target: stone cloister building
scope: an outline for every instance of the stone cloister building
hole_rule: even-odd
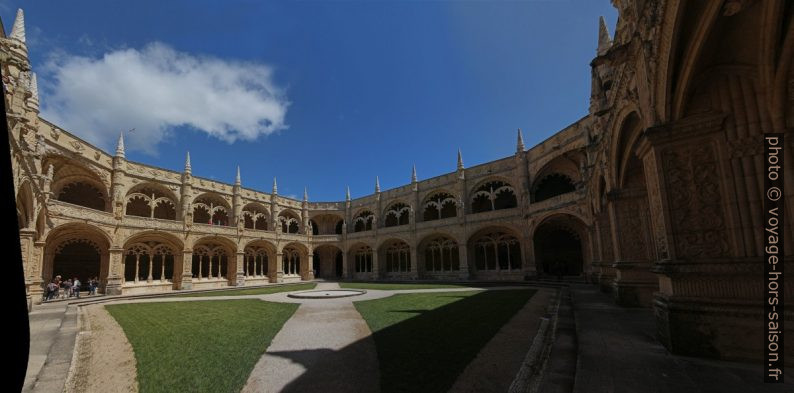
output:
[[[188,155],[182,172],[127,161],[122,137],[111,155],[40,117],[36,77],[28,61],[23,14],[20,10],[9,35],[0,37],[0,51],[24,270],[30,302],[40,302],[43,286],[55,275],[99,278],[105,294],[132,294],[310,280],[315,277],[372,280],[438,280],[517,281],[558,274],[581,276],[613,293],[618,304],[654,308],[659,338],[675,353],[734,359],[760,358],[763,278],[762,208],[763,132],[786,133],[785,169],[785,266],[792,272],[794,188],[794,134],[794,32],[791,1],[739,1],[613,0],[619,16],[613,38],[601,19],[593,68],[589,113],[533,148],[525,149],[519,130],[515,155],[467,168],[458,153],[456,171],[419,181],[415,170],[406,186],[381,191],[376,179],[372,195],[336,202],[316,202],[279,196],[275,179],[270,193],[244,188],[239,169],[234,185],[193,176]],[[794,326],[793,313],[786,311],[787,332]],[[792,286],[786,286],[784,297],[792,303]]]

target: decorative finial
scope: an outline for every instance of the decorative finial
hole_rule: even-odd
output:
[[[26,39],[25,36],[24,15],[23,11],[20,7],[17,12],[15,21],[14,22],[11,33],[9,38],[18,40],[25,44]]]
[[[241,183],[240,168],[238,164],[237,169],[236,177],[235,181],[235,185],[241,185]]]
[[[598,46],[597,51],[599,55],[603,54],[610,47],[612,42],[603,16],[600,16],[599,21],[599,27]]]
[[[38,105],[39,96],[38,92],[37,81],[37,77],[35,73],[31,73],[30,85],[29,86],[31,93],[30,101],[31,100],[35,100],[36,105]]]
[[[304,189],[303,201],[306,202],[308,201],[308,197],[307,188],[306,186]]]
[[[190,174],[191,172],[191,167],[189,150],[186,155],[185,168],[185,173]]]
[[[521,153],[524,152],[525,148],[521,130],[519,127],[518,131],[517,142],[517,153]]]
[[[273,184],[272,193],[273,195],[277,195],[277,182],[276,177],[274,177]]]
[[[417,181],[416,168],[414,163],[412,170],[412,174],[411,181],[412,183],[416,183]]]
[[[375,192],[378,193],[380,192],[380,188],[378,176],[376,176],[375,188]]]
[[[123,130],[120,134],[117,145],[116,152],[116,156],[124,158],[125,156],[125,149],[123,137]]]
[[[346,195],[346,201],[350,201],[351,199],[349,186],[347,186]]]
[[[461,151],[462,150],[458,149],[457,162],[457,169],[460,170],[464,169],[464,168]]]

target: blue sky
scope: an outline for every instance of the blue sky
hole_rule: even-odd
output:
[[[301,196],[305,185],[312,201],[342,200],[348,184],[354,198],[372,193],[376,174],[383,190],[409,183],[412,164],[416,164],[419,180],[454,171],[458,147],[468,167],[514,154],[516,128],[521,128],[529,148],[588,113],[590,86],[590,63],[596,52],[599,15],[605,16],[611,34],[618,14],[608,1],[337,1],[172,1],[164,2],[48,1],[0,3],[0,16],[9,33],[17,7],[24,7],[28,45],[32,66],[37,73],[44,117],[112,153],[119,131],[135,128],[127,137],[128,159],[175,170],[183,169],[185,151],[190,150],[194,175],[232,183],[237,165],[241,167],[243,186],[270,192],[273,177],[278,176],[279,194]]]

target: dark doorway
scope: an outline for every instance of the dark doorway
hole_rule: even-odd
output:
[[[578,236],[571,231],[566,229],[553,227],[549,228],[545,227],[540,227],[534,236],[535,254],[539,269],[542,274],[556,276],[577,276],[582,274],[583,258],[581,241]]]
[[[341,251],[337,251],[335,261],[336,278],[341,278],[343,275],[343,255]]]
[[[101,258],[97,249],[90,243],[86,241],[76,241],[62,247],[60,251],[55,254],[53,265],[53,276],[57,275],[61,275],[63,280],[72,279],[76,277],[83,283],[87,283],[89,278],[99,277],[100,271]]]

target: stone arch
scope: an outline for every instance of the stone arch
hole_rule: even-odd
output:
[[[415,261],[411,261],[411,247],[409,243],[403,239],[396,237],[391,237],[381,242],[378,248],[378,260],[383,262],[383,270],[387,276],[395,278],[400,277],[408,277],[415,276]]]
[[[183,242],[175,236],[164,232],[146,231],[129,237],[124,243],[122,258],[122,285],[126,287],[143,284],[147,286],[158,285],[174,289],[181,276]]]
[[[343,220],[343,216],[339,214],[322,212],[318,214],[312,215],[313,227],[313,231],[316,231],[315,235],[326,235],[341,234],[341,227]]]
[[[552,159],[545,163],[536,174],[530,189],[531,202],[539,202],[556,196],[575,191],[582,180],[579,166],[582,158],[573,152],[569,152]]]
[[[260,230],[268,230],[268,223],[270,220],[270,215],[267,208],[259,202],[251,202],[246,204],[242,208],[242,215],[244,228]]]
[[[143,217],[176,220],[177,214],[178,199],[174,193],[169,189],[157,183],[151,182],[139,183],[127,192],[125,199],[125,214]]]
[[[285,278],[292,277],[296,278],[305,277],[309,267],[308,265],[309,249],[304,244],[297,242],[290,242],[282,247],[281,252],[282,257],[280,263],[281,263]]]
[[[42,273],[42,279],[44,283],[50,282],[55,275],[61,275],[64,280],[76,276],[84,283],[90,278],[96,277],[100,279],[102,291],[107,283],[109,272],[109,249],[112,241],[109,235],[102,229],[93,225],[85,223],[67,223],[50,230],[45,239],[44,257]]]
[[[489,177],[488,179],[481,181],[474,187],[470,190],[471,213],[477,213],[512,208],[517,207],[517,193],[509,180],[503,177]]]
[[[418,244],[417,253],[419,260],[417,264],[425,276],[432,278],[455,277],[459,276],[461,268],[461,261],[458,241],[454,237],[439,233],[434,233],[424,237]]]
[[[382,216],[384,227],[390,227],[410,224],[410,216],[412,209],[410,205],[401,200],[396,200],[391,202],[390,202],[384,210]]]
[[[569,213],[552,213],[541,219],[533,229],[532,235],[538,274],[562,276],[571,275],[575,276],[582,275],[585,271],[589,253],[585,251],[589,248],[588,227],[581,218]]]
[[[362,209],[354,216],[353,220],[354,232],[359,232],[372,230],[374,225],[375,217],[371,210],[367,209]]]
[[[322,244],[314,248],[313,257],[314,264],[313,268],[316,272],[315,276],[320,278],[333,279],[337,279],[342,278],[344,274],[343,257],[343,252],[341,248],[336,245],[330,244]]]
[[[208,236],[196,240],[192,247],[192,271],[194,283],[204,281],[228,282],[231,277],[230,274],[236,273],[236,269],[232,269],[236,266],[236,252],[237,248],[236,244],[232,241],[223,237],[213,236]]]
[[[219,194],[213,193],[203,193],[192,200],[193,218],[193,222],[201,224],[215,225],[230,226],[231,212],[231,208],[227,200]]]
[[[278,219],[281,229],[282,233],[300,233],[301,225],[300,215],[290,209],[286,209],[279,212]]]
[[[32,190],[29,181],[25,180],[20,186],[17,191],[16,199],[17,217],[19,229],[29,228],[34,225],[35,203]]]
[[[469,265],[477,278],[502,279],[520,279],[524,261],[522,244],[518,231],[505,226],[491,226],[483,227],[472,234],[467,241],[468,253],[471,261]]]
[[[438,190],[428,194],[423,200],[422,207],[422,213],[423,221],[431,221],[439,219],[449,218],[457,216],[457,211],[458,201],[456,195],[453,193],[442,190]]]
[[[54,198],[60,201],[106,212],[111,211],[111,199],[107,184],[103,180],[96,171],[74,160],[59,156],[52,155],[44,158],[41,166],[46,168],[53,165],[53,178],[51,184],[51,190]]]
[[[376,258],[374,249],[371,245],[364,242],[356,242],[348,248],[348,252],[349,270],[354,279],[372,279],[377,277],[376,264],[375,258]]]
[[[268,281],[268,277],[275,271],[276,263],[276,248],[274,244],[262,239],[259,239],[248,242],[243,248],[244,252],[243,267],[243,273],[247,284],[252,284],[260,282],[264,283]]]
[[[642,130],[642,121],[637,111],[630,110],[622,117],[618,127],[613,134],[611,150],[611,167],[612,183],[617,188],[622,187],[622,180],[625,176],[625,168],[632,156],[637,156],[634,152],[640,137]]]

